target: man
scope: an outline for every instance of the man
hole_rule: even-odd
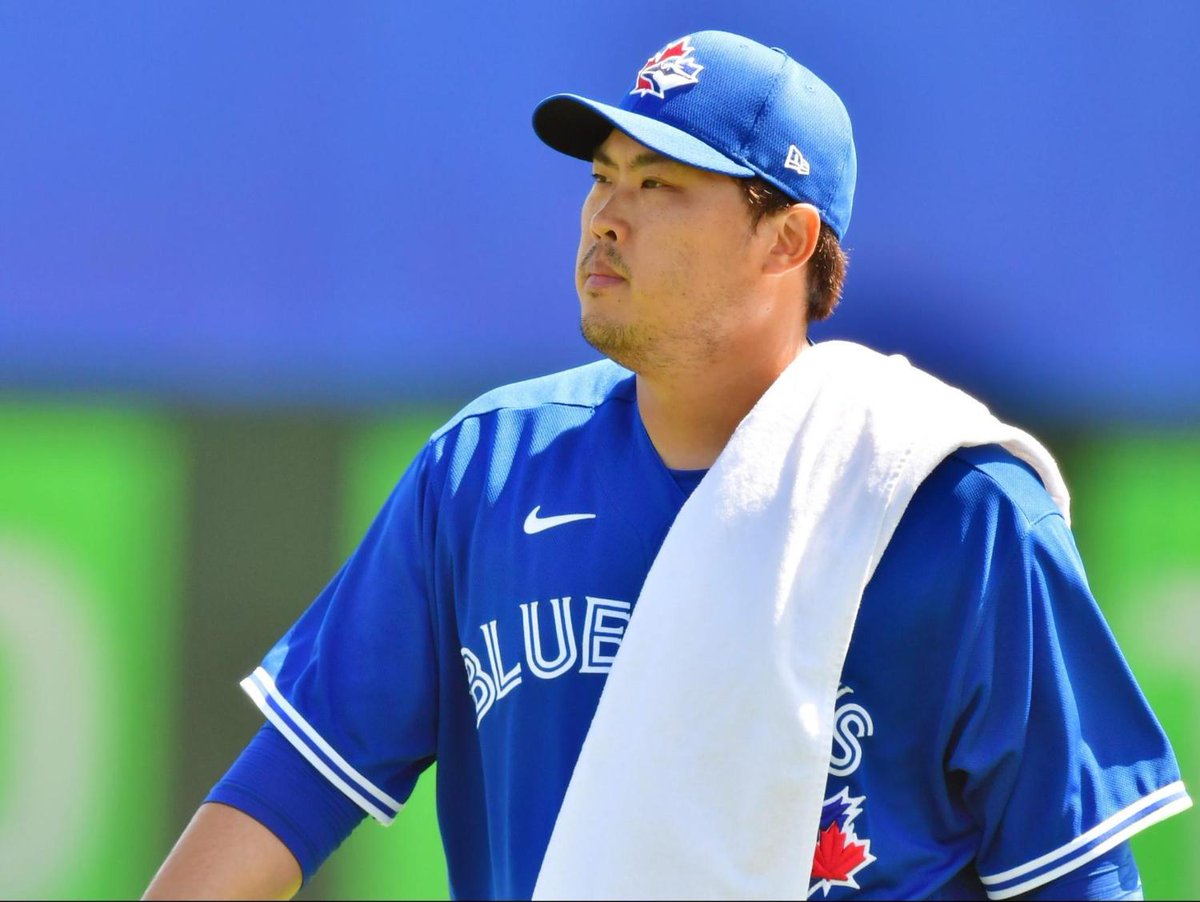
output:
[[[723,32],[700,32],[670,43],[643,65],[619,108],[564,94],[540,104],[533,125],[550,147],[592,161],[594,184],[583,205],[577,275],[584,337],[611,360],[497,390],[472,403],[429,439],[346,566],[242,685],[271,721],[212,792],[153,882],[146,896],[291,895],[365,814],[390,823],[426,766],[437,760],[439,817],[454,895],[473,899],[654,894],[922,898],[1137,898],[1141,887],[1127,837],[1190,804],[1170,750],[1090,596],[1067,524],[1065,490],[1045,449],[934,380],[858,347],[809,346],[806,324],[829,315],[840,293],[856,163],[848,116],[834,92],[782,52]],[[905,492],[900,475],[916,451],[932,455]],[[923,410],[910,396],[946,406],[911,433]],[[922,444],[926,428],[947,434],[946,446]]]

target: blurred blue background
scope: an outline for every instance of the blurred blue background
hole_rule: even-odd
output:
[[[703,27],[728,29],[786,49],[840,93],[854,122],[859,158],[858,196],[846,242],[852,260],[843,306],[814,332],[902,353],[1049,439],[1077,496],[1077,529],[1097,590],[1109,589],[1114,628],[1143,679],[1154,704],[1179,712],[1168,725],[1189,771],[1199,748],[1200,618],[1200,2],[792,2],[654,4],[456,3],[0,2],[0,553],[0,562],[28,561],[31,546],[51,549],[37,573],[68,569],[83,589],[61,592],[52,578],[0,574],[0,632],[28,631],[18,648],[55,654],[56,636],[16,616],[29,603],[84,610],[80,635],[99,637],[93,670],[114,679],[109,719],[133,725],[111,741],[105,774],[152,786],[120,823],[128,839],[88,847],[95,866],[68,877],[49,852],[0,860],[0,895],[136,895],[204,793],[258,721],[234,686],[336,567],[423,435],[475,393],[596,358],[580,337],[571,270],[589,167],[544,148],[528,125],[536,101],[563,89],[617,102],[643,61],[668,41]],[[0,837],[39,833],[22,787],[40,757],[17,741],[49,691],[44,681],[25,682],[0,640]],[[1200,866],[1167,866],[1200,839],[1194,825],[1178,829],[1157,854],[1179,898],[1200,891]],[[154,541],[110,536],[133,491]],[[333,866],[312,894],[368,894],[375,886]],[[81,810],[80,836],[112,832],[98,796]],[[101,741],[69,717],[59,745]],[[112,574],[152,569],[139,588]],[[1133,535],[1148,545],[1127,558]]]
[[[1200,413],[1200,260],[1195,223],[1200,204],[1200,5],[1193,3],[697,3],[619,8],[538,0],[519,4],[4,3],[0,25],[0,380],[15,387],[133,392],[201,401],[365,406],[466,391],[572,364],[592,355],[577,337],[571,270],[579,201],[589,185],[587,167],[542,147],[527,124],[535,102],[556,90],[573,90],[616,101],[643,60],[672,37],[708,26],[734,30],[785,48],[836,88],[852,113],[860,159],[858,199],[846,243],[854,255],[845,305],[824,333],[859,338],[1056,418],[1192,419]]]

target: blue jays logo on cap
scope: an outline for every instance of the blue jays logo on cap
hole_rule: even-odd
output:
[[[698,74],[704,67],[693,59],[694,50],[686,37],[668,45],[651,57],[638,73],[634,89],[629,93],[639,95],[649,94],[661,98],[665,98],[666,92],[680,87],[698,82]]]

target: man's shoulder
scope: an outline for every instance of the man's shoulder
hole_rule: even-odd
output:
[[[1015,525],[1028,529],[1049,517],[1062,517],[1034,468],[997,444],[959,448],[942,461],[922,484],[913,500],[918,513],[927,508],[937,511],[940,518],[949,513],[965,521],[990,512],[993,517],[1002,514],[1011,518]]]
[[[1053,557],[1069,562],[1073,555],[1068,527],[1034,469],[997,444],[960,449],[947,456],[922,483],[906,508],[876,573],[878,586],[923,586],[917,596],[929,601],[927,613],[940,618],[944,611],[935,599],[960,597],[964,585],[982,586],[991,567],[1007,567],[1015,560],[1030,560],[1036,548],[1051,550]]]
[[[1051,568],[1062,574],[1081,572],[1069,530],[1034,469],[997,444],[956,450],[944,459],[922,483],[905,510],[864,593],[855,632],[856,677],[883,658],[902,668],[916,666],[940,684],[948,683],[959,647],[987,621],[1023,622],[1022,592],[1032,605],[1030,571]],[[919,648],[946,651],[935,659],[903,657]],[[923,637],[919,646],[904,637]]]
[[[606,359],[563,371],[498,387],[482,395],[464,407],[431,437],[435,441],[458,428],[467,421],[507,411],[533,416],[565,407],[588,411],[614,400],[633,400],[634,374],[611,361]]]

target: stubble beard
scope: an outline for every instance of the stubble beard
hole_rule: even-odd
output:
[[[651,353],[654,343],[653,337],[644,329],[634,325],[614,323],[603,316],[592,313],[581,316],[580,327],[582,336],[587,343],[605,356],[631,371],[641,373],[646,370],[652,357]]]
[[[584,294],[599,303],[599,294],[581,288],[580,298],[585,309],[581,315],[580,328],[583,339],[602,354],[625,368],[643,375],[653,359],[655,342],[653,334],[643,326],[618,322],[596,312],[586,312],[587,304]],[[613,247],[597,243],[580,255],[577,265],[581,281],[586,281],[587,267],[594,256],[599,254],[612,269],[628,278],[628,267],[618,251]]]
[[[710,359],[717,355],[720,343],[713,325],[700,316],[690,323],[654,324],[622,322],[604,314],[600,294],[580,288],[584,310],[580,322],[581,334],[585,341],[602,354],[625,368],[642,376],[680,373],[704,367]],[[615,249],[606,252],[606,260],[618,273],[627,274],[628,268]],[[579,267],[586,280],[586,267],[593,255],[601,251],[601,246],[596,245],[580,258]],[[597,303],[589,312],[584,294]]]
[[[696,326],[679,334],[665,334],[641,324],[618,323],[600,314],[593,312],[582,315],[580,325],[582,337],[597,351],[625,368],[642,376],[685,373],[690,370],[704,369],[718,354],[720,344],[715,333],[709,329]]]

